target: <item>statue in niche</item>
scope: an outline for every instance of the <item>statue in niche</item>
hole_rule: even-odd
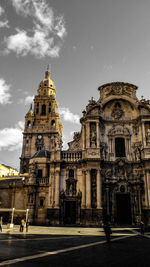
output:
[[[146,139],[147,143],[150,143],[150,129],[148,129],[146,135]]]
[[[124,177],[125,171],[124,167],[119,167],[118,170],[118,176],[119,178],[123,178]]]
[[[69,196],[72,196],[73,194],[73,186],[74,185],[70,184],[69,191]]]
[[[102,159],[106,159],[107,157],[107,148],[108,148],[106,143],[102,142],[104,143],[101,143],[100,148],[101,157]]]
[[[66,181],[66,194],[70,196],[75,196],[76,194],[76,184],[77,180],[73,178],[68,178]]]
[[[121,104],[118,102],[117,102],[114,107],[112,111],[111,115],[114,119],[118,120],[123,116],[124,112],[122,109]]]
[[[96,147],[96,124],[94,123],[91,124],[91,130],[90,128],[91,132],[91,139],[90,137],[91,141],[90,139],[91,147]]]
[[[136,148],[134,154],[135,152],[135,160],[137,161],[141,160],[141,151],[139,147]]]

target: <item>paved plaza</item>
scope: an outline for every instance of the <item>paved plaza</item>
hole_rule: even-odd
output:
[[[15,226],[13,229],[9,229],[5,226],[2,233],[0,235],[0,266],[26,266],[28,263],[28,267],[33,266],[50,266],[55,267],[59,266],[63,267],[66,266],[70,267],[79,266],[100,266],[116,266],[114,267],[123,266],[149,266],[150,258],[149,247],[150,249],[150,232],[148,232],[142,237],[137,228],[112,228],[111,244],[106,244],[105,236],[102,228],[63,227],[48,227],[30,226],[28,234],[27,232],[19,233],[19,226]]]

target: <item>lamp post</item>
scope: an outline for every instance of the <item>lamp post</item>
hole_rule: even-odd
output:
[[[11,219],[11,223],[10,227],[13,227],[13,221],[15,208],[13,208],[12,211]]]
[[[26,209],[26,224],[28,221],[28,217],[29,209]]]

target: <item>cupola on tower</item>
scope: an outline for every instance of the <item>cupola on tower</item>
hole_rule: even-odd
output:
[[[55,159],[55,158],[59,159],[62,142],[62,125],[59,117],[57,101],[56,100],[56,92],[54,83],[50,77],[50,72],[48,68],[45,73],[45,78],[40,82],[39,87],[37,91],[38,94],[34,97],[34,109],[31,104],[31,106],[25,117],[25,125],[23,135],[23,141],[22,154],[20,160],[21,160],[20,165],[20,173],[27,173],[29,170],[29,160],[37,151],[42,150],[49,150],[52,154],[51,158]]]

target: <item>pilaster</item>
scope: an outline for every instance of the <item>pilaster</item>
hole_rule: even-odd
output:
[[[57,171],[55,173],[55,208],[59,208],[59,179],[60,173],[61,172]]]
[[[82,208],[85,208],[86,206],[86,172],[84,169],[82,172]]]
[[[96,129],[97,135],[97,146],[99,149],[100,145],[100,139],[99,126],[99,122],[97,122],[96,125],[97,131]]]
[[[91,180],[90,177],[91,179],[90,174],[90,170],[87,170],[86,181],[86,207],[87,209],[91,208]]]
[[[97,209],[100,209],[102,204],[101,201],[101,197],[102,193],[101,190],[102,192],[101,187],[101,180],[100,169],[98,169],[97,172]]]

